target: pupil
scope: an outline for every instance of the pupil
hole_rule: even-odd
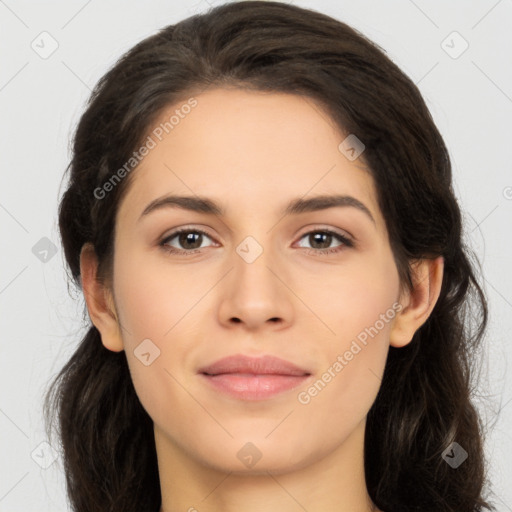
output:
[[[191,247],[187,245],[189,242],[193,244],[194,242],[194,237],[198,237],[199,238],[199,240],[202,235],[199,233],[182,233],[180,236],[180,243],[183,247],[191,249],[199,248],[201,244],[200,242],[197,246]],[[197,239],[195,242],[196,242],[197,245]]]
[[[327,237],[327,243],[326,246],[324,241],[324,243],[325,247],[319,247],[322,248],[328,248],[330,244],[332,236],[333,235],[331,235],[327,233],[317,233],[311,236],[313,236],[313,239],[315,239],[318,237],[322,238],[323,237]],[[318,240],[314,240],[316,241],[313,243],[317,243]],[[312,244],[312,245],[314,248],[314,244]],[[321,240],[320,243],[321,245]]]

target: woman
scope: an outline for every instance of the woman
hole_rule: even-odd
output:
[[[101,79],[77,128],[68,186],[60,205],[59,222],[64,250],[74,281],[82,288],[92,324],[74,355],[54,381],[46,402],[46,413],[58,413],[70,501],[75,511],[293,511],[473,511],[491,509],[483,497],[485,466],[480,420],[471,400],[471,352],[478,346],[487,322],[487,303],[461,241],[461,214],[453,191],[448,151],[416,86],[378,47],[349,26],[318,12],[275,2],[248,1],[223,5],[164,29],[136,45]],[[475,321],[467,316],[471,297],[476,299]]]

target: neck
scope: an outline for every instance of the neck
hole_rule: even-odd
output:
[[[305,462],[303,466],[289,471],[276,472],[271,469],[247,472],[224,471],[210,466],[187,453],[155,425],[154,429],[162,496],[162,506],[159,512],[232,512],[242,510],[246,512],[276,511],[283,512],[296,512],[301,509],[310,512],[369,512],[378,510],[372,504],[367,491],[364,472],[364,437],[365,423],[363,420],[345,441],[324,457]]]

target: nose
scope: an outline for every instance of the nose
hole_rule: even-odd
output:
[[[272,255],[271,250],[264,250],[255,260],[245,259],[237,254],[233,262],[234,268],[230,271],[223,284],[219,309],[219,316],[220,322],[229,327],[240,324],[247,330],[252,331],[264,328],[284,328],[293,322],[294,311],[292,301],[293,293],[290,288],[291,277],[285,269],[282,261]]]

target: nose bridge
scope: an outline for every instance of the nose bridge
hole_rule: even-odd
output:
[[[239,283],[254,286],[268,286],[268,281],[276,281],[274,273],[279,272],[279,258],[271,244],[271,236],[261,230],[259,235],[248,235],[236,246],[235,251],[237,255],[235,259],[235,280]]]
[[[285,276],[278,278],[284,271],[277,249],[272,246],[271,237],[267,229],[263,228],[259,230],[253,230],[254,235],[247,235],[235,248],[236,256],[233,260],[233,268],[226,293],[223,298],[220,313],[224,321],[240,321],[250,328],[255,328],[271,319],[288,319],[291,314],[289,300],[286,295],[287,287],[282,283],[287,281]]]

